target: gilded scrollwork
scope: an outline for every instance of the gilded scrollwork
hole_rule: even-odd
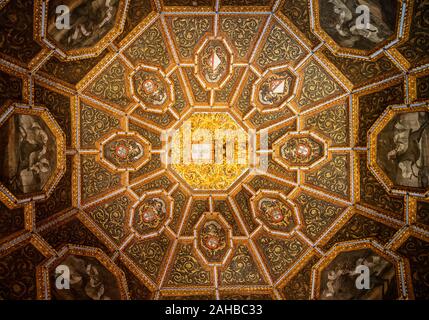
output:
[[[75,85],[84,78],[84,76],[94,68],[107,54],[107,49],[98,56],[93,58],[81,60],[73,61],[62,61],[59,57],[53,56],[41,67],[40,72],[50,76],[50,77],[54,77],[60,81],[63,81],[70,84]]]
[[[152,180],[149,182],[145,181],[145,182],[138,185],[134,188],[133,189],[137,194],[141,195],[146,192],[149,191],[156,189],[160,189],[167,190],[171,187],[173,183],[167,176],[164,175],[160,177],[156,177],[156,179]]]
[[[90,247],[99,248],[105,252],[109,252],[109,250],[79,219],[75,217],[69,221],[56,226],[56,228],[44,230],[41,234],[44,240],[48,242],[54,249],[59,250],[65,245],[69,244],[78,245],[82,245]]]
[[[226,200],[215,200],[214,203],[214,210],[215,212],[219,212],[225,219],[230,226],[231,226],[233,235],[238,236],[243,235],[241,228],[240,228],[236,218],[234,215],[230,206]]]
[[[2,284],[0,288],[0,297],[6,297],[9,299],[17,300],[30,299],[36,300],[37,296],[37,291],[35,277],[36,268],[44,259],[44,257],[32,244],[28,243],[11,253],[0,258],[0,268],[2,271],[0,274],[0,280]]]
[[[230,115],[224,112],[210,113],[196,112],[191,115],[172,135],[173,144],[171,149],[172,159],[171,168],[194,190],[226,190],[245,172],[248,167],[249,162],[248,151],[248,137],[246,133]],[[203,130],[214,139],[204,143],[204,147],[209,148],[212,153],[208,158],[198,158],[197,153],[192,153],[192,161],[188,161],[186,152],[184,149],[185,140],[188,130],[195,136]],[[226,144],[233,145],[233,149],[227,146],[220,148],[217,142],[223,140]],[[228,153],[232,152],[231,158],[239,160],[231,162],[228,156],[224,156],[223,152]],[[225,136],[226,131],[232,137],[230,138]]]
[[[422,201],[418,201],[417,204],[417,211],[416,218],[417,222],[429,227],[429,202]]]
[[[256,215],[269,229],[285,233],[290,233],[296,226],[295,209],[289,204],[282,200],[277,198],[273,198],[268,195],[265,196],[261,195],[259,200],[255,202],[256,208]]]
[[[172,83],[174,89],[175,97],[175,102],[172,107],[174,109],[179,113],[183,113],[184,111],[187,107],[189,102],[188,102],[183,89],[180,82],[178,73],[176,72],[175,72],[170,75],[170,79]]]
[[[135,27],[139,25],[139,23],[149,15],[152,10],[152,1],[148,1],[130,0],[128,6],[127,15],[122,33],[115,39],[115,43],[119,43],[128,35],[132,32]]]
[[[210,285],[211,281],[211,272],[204,269],[195,257],[193,252],[192,245],[188,244],[185,244],[180,246],[175,260],[172,266],[171,273],[167,282],[167,286],[181,286],[185,285],[196,286],[206,286]]]
[[[162,147],[162,141],[161,134],[150,129],[142,127],[135,122],[130,122],[129,127],[129,131],[134,131],[138,133],[144,138],[148,141],[149,141],[153,149]]]
[[[145,175],[147,175],[152,172],[160,168],[162,164],[162,162],[159,154],[151,154],[151,157],[149,161],[139,169],[136,171],[130,172],[129,177],[131,181],[137,180],[138,179]]]
[[[316,130],[332,139],[332,146],[343,146],[348,144],[349,140],[349,115],[348,108],[346,104],[338,104],[328,109],[320,111],[313,115],[307,117],[304,121],[305,129],[312,130]]]
[[[80,131],[81,129],[80,141],[81,147],[86,148],[91,148],[95,147],[95,142],[101,138],[104,135],[120,127],[120,123],[119,119],[107,113],[100,110],[94,108],[90,106],[85,103],[81,103],[80,114]]]
[[[404,203],[403,198],[395,196],[390,196],[383,187],[374,176],[371,172],[367,166],[367,161],[366,157],[361,155],[359,158],[360,180],[360,201],[364,204],[368,205],[371,207],[377,208],[386,212],[390,215],[402,219],[404,212]]]
[[[249,192],[244,189],[242,189],[236,194],[235,199],[236,202],[240,208],[241,214],[247,227],[249,232],[253,232],[256,229],[257,225],[252,215],[250,203],[251,194],[250,196]]]
[[[120,186],[120,177],[118,174],[114,174],[110,172],[98,163],[95,155],[82,155],[81,158],[81,179],[82,183],[81,187],[82,197],[85,200],[89,198],[110,190],[113,188]]]
[[[374,82],[374,80],[380,79],[400,73],[400,71],[391,60],[390,61],[385,55],[378,57],[375,61],[363,60],[341,57],[335,55],[327,49],[322,51],[325,56],[356,86],[362,86],[369,82]]]
[[[220,27],[221,31],[226,33],[230,42],[231,42],[238,54],[239,58],[244,58],[248,56],[251,51],[251,46],[255,39],[262,23],[262,19],[254,17],[244,17],[240,16],[236,17],[229,17],[225,16],[227,17],[221,18]]]
[[[163,128],[168,127],[174,121],[174,117],[168,112],[162,113],[162,114],[154,112],[150,112],[146,111],[139,107],[139,108],[135,109],[133,113],[133,115],[139,118],[146,120],[155,124],[156,125],[158,125]]]
[[[171,61],[164,37],[162,35],[161,30],[160,32],[161,26],[158,24],[154,24],[146,30],[125,50],[124,54],[136,65],[143,63],[150,65],[155,65],[159,66],[163,68],[167,68]]]
[[[35,103],[46,106],[59,124],[66,135],[66,140],[67,146],[71,146],[71,120],[70,97],[61,94],[43,87],[36,84],[34,90],[34,97]]]
[[[429,98],[429,76],[425,76],[423,77],[417,78],[416,83],[417,98],[421,100],[425,100]]]
[[[127,196],[121,196],[103,204],[87,209],[89,215],[95,223],[96,223],[117,243],[121,243],[125,236],[126,236],[126,232],[125,228],[127,216],[127,211],[131,201]]]
[[[425,24],[426,0],[401,0],[403,10],[389,22],[401,22],[403,36],[395,43],[370,57],[339,50],[317,30],[320,19],[338,18],[318,15],[320,0],[263,0],[185,0],[129,1],[109,34],[93,30],[94,20],[84,14],[75,36],[62,46],[83,46],[79,38],[96,42],[78,50],[80,56],[42,45],[52,40],[48,29],[42,39],[42,2],[51,14],[59,0],[6,0],[0,2],[0,109],[5,111],[0,127],[20,108],[19,114],[28,116],[46,109],[44,122],[51,121],[56,143],[62,146],[55,151],[60,168],[41,193],[12,201],[3,181],[0,190],[0,260],[0,299],[45,299],[46,278],[39,276],[38,268],[71,246],[104,255],[126,284],[122,293],[133,299],[318,299],[326,284],[317,279],[321,264],[331,261],[346,242],[352,252],[363,243],[370,243],[397,262],[393,271],[402,299],[428,299],[427,249],[429,224],[429,201],[418,194],[395,196],[367,158],[373,149],[367,135],[381,127],[384,112],[400,108],[396,104],[424,105],[429,95]],[[195,163],[183,170],[185,177],[175,170],[173,163],[167,163],[170,142],[163,133],[180,128],[195,114],[211,114],[197,119],[195,129],[239,129],[249,146],[256,129],[255,149],[256,153],[239,170],[207,164],[203,178]],[[26,137],[17,118],[6,124],[18,128],[14,135],[2,130],[0,142],[8,156],[25,158],[31,163],[37,155],[30,149],[40,147],[31,140],[46,139],[36,123],[33,127],[36,137]],[[213,145],[194,138],[190,147],[193,159],[204,158]],[[37,170],[46,170],[40,163],[25,173],[23,179],[37,179]],[[0,176],[16,169],[3,163]],[[75,8],[85,0],[65,0]],[[258,140],[267,130],[268,144]],[[337,0],[335,4],[354,2],[359,0]],[[106,1],[90,0],[103,8]],[[94,34],[101,34],[103,39],[92,39]],[[253,160],[261,166],[254,170]]]
[[[283,191],[285,194],[289,193],[292,189],[293,188],[289,185],[285,184],[280,181],[277,181],[264,176],[257,176],[248,182],[248,183],[256,192],[262,189],[267,190]]]
[[[241,285],[245,284],[256,285],[260,285],[265,284],[265,280],[260,272],[258,267],[250,253],[249,249],[245,245],[239,244],[236,249],[230,262],[226,269],[220,273],[220,283],[223,285]]]
[[[209,94],[201,84],[196,77],[194,72],[193,72],[191,68],[187,67],[189,68],[183,68],[184,71],[189,82],[195,102],[200,103],[207,103],[209,98]]]
[[[279,156],[283,159],[289,164],[293,166],[303,166],[311,164],[315,162],[323,156],[324,151],[324,147],[322,144],[308,136],[295,136],[287,139],[284,143],[280,145],[279,150]]]
[[[294,171],[288,170],[281,165],[277,162],[270,156],[268,160],[267,166],[268,168],[268,172],[274,174],[280,175],[292,180],[296,179],[297,174],[296,171]]]
[[[359,97],[358,120],[359,118],[358,140],[357,142],[359,146],[366,146],[367,142],[367,134],[369,129],[388,106],[394,104],[398,104],[404,101],[404,87],[401,82],[385,88],[368,93]]]
[[[301,241],[296,238],[284,240],[285,239],[275,238],[264,235],[257,239],[260,250],[263,254],[264,258],[267,260],[270,272],[274,280],[277,280],[281,275],[285,273],[292,264],[296,261],[306,248],[306,245]]]
[[[227,104],[231,103],[232,99],[232,97],[235,93],[235,89],[239,84],[243,75],[244,68],[240,68],[234,68],[232,77],[229,78],[225,85],[221,90],[217,90],[215,94],[215,99],[217,103],[223,103]]]
[[[200,78],[205,84],[207,88],[213,88],[218,89],[220,85],[229,75],[231,67],[231,62],[232,58],[223,41],[218,39],[214,39],[206,42],[196,56],[197,68]]]
[[[14,1],[10,1],[1,9],[0,14],[1,27],[0,30],[0,53],[8,57],[9,59],[16,60],[24,64],[28,64],[36,55],[41,49],[41,46],[33,40],[33,14],[34,10],[32,1],[22,0],[18,0]]]
[[[378,221],[369,218],[361,214],[357,213],[339,230],[323,247],[324,249],[329,250],[335,243],[356,240],[364,238],[373,238],[377,240],[380,244],[386,244],[394,235],[397,231],[397,229],[384,224]]]
[[[344,91],[334,79],[325,71],[323,67],[314,60],[311,60],[303,69],[303,84],[298,96],[299,97],[297,103],[299,107],[304,109],[308,108],[312,105],[328,98],[342,94]]]
[[[280,121],[291,116],[292,116],[292,112],[287,107],[275,112],[265,113],[261,113],[259,110],[253,113],[250,119],[250,122],[255,126],[261,129],[268,126],[274,122],[279,121]]]
[[[342,197],[349,198],[350,194],[350,168],[350,159],[349,155],[345,154],[334,154],[331,161],[325,165],[314,171],[306,174],[305,179],[306,183],[323,189],[329,192],[331,192]]]
[[[24,230],[24,212],[23,208],[13,209],[15,210],[10,210],[4,205],[0,202],[0,243],[5,238],[20,230]]]
[[[315,240],[338,218],[345,208],[342,206],[323,200],[317,198],[309,194],[301,193],[295,200],[300,208],[300,212],[304,220],[305,227],[304,227],[303,231],[310,239]]]
[[[119,107],[124,110],[131,102],[131,98],[130,98],[125,85],[127,69],[121,61],[116,60],[101,73],[94,81],[89,87],[86,91],[101,100]]]
[[[317,256],[313,256],[305,265],[295,276],[290,279],[284,287],[282,291],[284,295],[287,300],[309,300],[311,292],[311,273],[313,265],[318,261]]]
[[[271,66],[275,64],[285,64],[289,63],[295,65],[298,61],[304,57],[305,53],[304,49],[299,45],[297,41],[293,39],[291,35],[278,24],[273,24],[268,32],[268,36],[264,45],[257,59],[257,63],[261,68],[265,68]]]
[[[402,45],[398,47],[399,52],[411,63],[414,68],[420,65],[425,64],[429,61],[428,50],[429,52],[429,42],[427,34],[428,23],[426,17],[429,6],[425,0],[415,0],[413,5],[412,20],[410,31],[410,36],[407,42]]]
[[[179,188],[171,195],[173,199],[173,210],[172,219],[169,225],[169,226],[173,231],[177,233],[179,225],[181,221],[183,212],[187,201],[189,197]]]
[[[310,18],[310,12],[307,0],[288,0],[284,1],[280,10],[289,20],[292,23],[306,36],[313,45],[317,45],[320,41],[317,36],[313,33],[311,29]]]
[[[140,235],[144,235],[159,230],[165,222],[168,216],[169,204],[164,198],[156,196],[150,196],[142,202],[134,211],[133,220],[133,227]]]
[[[244,116],[252,109],[251,104],[252,87],[257,78],[255,74],[249,70],[249,74],[246,76],[244,84],[237,102],[237,108],[241,114],[243,116]]]
[[[133,260],[142,271],[146,275],[154,281],[156,282],[162,268],[161,267],[171,242],[171,240],[164,234],[159,235],[161,236],[151,239],[136,241],[132,242],[125,250],[126,254]]]
[[[428,259],[427,253],[429,249],[429,244],[423,240],[415,237],[409,237],[405,242],[398,250],[399,253],[405,256],[409,259],[411,270],[410,275],[412,279],[414,294],[415,299],[427,299],[428,293],[429,284]]]
[[[191,59],[194,52],[195,47],[206,32],[208,32],[212,27],[212,17],[175,17],[171,19],[171,26],[178,48],[180,55],[185,59]]]
[[[198,199],[193,201],[189,214],[186,220],[182,231],[183,235],[188,236],[192,235],[193,229],[195,225],[204,212],[206,212],[210,211],[209,205],[207,200],[203,199]]]
[[[9,99],[13,99],[20,100],[22,97],[22,80],[19,78],[11,75],[0,70],[0,107],[4,102]]]

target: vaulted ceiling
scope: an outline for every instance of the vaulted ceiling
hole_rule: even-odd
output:
[[[0,145],[2,149],[0,181],[0,299],[429,299],[429,51],[428,0],[257,0],[110,0],[0,0]],[[228,153],[228,144],[221,142],[221,152],[216,154],[216,145],[203,139],[202,131],[213,137],[219,132],[233,133],[239,144],[229,149],[238,162],[211,161]],[[371,288],[361,290],[355,283],[359,264],[369,267]],[[71,290],[57,287],[58,267],[66,265],[72,274]],[[70,28],[58,27],[58,6],[69,8]],[[357,26],[366,9],[369,15],[370,29]],[[190,137],[191,158],[198,161],[186,161],[186,134]]]

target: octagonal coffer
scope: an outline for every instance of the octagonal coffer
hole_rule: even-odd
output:
[[[232,56],[231,51],[224,41],[220,39],[210,39],[205,41],[201,47],[197,52],[195,58],[195,68],[197,76],[206,89],[217,89],[223,86],[228,78],[230,77],[232,69]]]
[[[297,83],[297,77],[295,73],[288,68],[280,68],[282,69],[271,70],[267,71],[255,84],[253,88],[252,99],[252,103],[261,111],[275,111],[281,108],[294,97]]]
[[[209,190],[220,191],[229,189],[250,168],[251,162],[252,148],[249,137],[249,133],[227,112],[195,112],[186,119],[175,129],[170,133],[171,139],[169,154],[169,166],[175,174],[194,191],[205,191]]]
[[[159,71],[144,67],[138,67],[131,75],[131,90],[134,97],[144,108],[154,112],[161,112],[166,110],[174,101],[174,94],[171,82]]]
[[[327,145],[323,140],[312,133],[306,132],[299,133],[288,133],[274,144],[274,158],[275,160],[289,169],[300,169],[304,170],[308,169],[327,158]]]
[[[134,133],[118,132],[101,143],[102,155],[102,160],[112,166],[116,169],[134,171],[142,167],[150,158],[150,152],[151,148],[150,143],[138,135]]]
[[[275,193],[260,192],[252,198],[252,204],[256,219],[260,221],[266,228],[272,231],[283,233],[287,235],[291,233],[298,226],[299,222],[297,207],[290,201],[281,197],[279,194]]]
[[[376,1],[363,1],[353,0],[349,1],[341,0],[330,1],[320,0],[312,0],[315,16],[315,33],[320,35],[336,52],[344,54],[351,54],[367,56],[386,46],[397,38],[400,31],[399,24],[401,14],[403,13],[401,9],[403,1],[394,0]]]
[[[35,19],[35,36],[40,42],[44,43],[50,48],[54,47],[63,55],[65,59],[73,59],[83,57],[92,57],[97,55],[103,51],[109,44],[114,39],[122,32],[123,28],[122,20],[125,16],[128,5],[126,1],[114,0],[107,1],[91,0],[36,0],[35,5],[36,8],[44,7],[45,9],[36,12]]]
[[[312,295],[312,299],[329,300],[386,300],[400,299],[403,297],[404,287],[400,289],[400,275],[398,274],[402,268],[398,267],[399,257],[393,257],[391,253],[383,252],[375,248],[371,243],[345,243],[338,245],[313,267],[313,279],[315,279]]]
[[[426,106],[409,108],[409,106],[395,106],[395,108],[389,108],[379,119],[370,131],[369,136],[369,166],[374,173],[382,182],[387,191],[396,194],[403,194],[410,193],[415,196],[426,197],[429,193],[429,107]]]
[[[0,130],[0,146],[3,153],[2,160],[2,168],[0,174],[0,186],[5,202],[9,206],[32,199],[43,199],[47,197],[63,174],[65,170],[65,141],[64,134],[47,110],[39,107],[32,109],[12,104],[9,109],[5,108],[5,113],[1,115]]]
[[[36,278],[41,289],[41,293],[44,299],[65,300],[125,300],[129,298],[125,275],[111,260],[104,252],[97,248],[68,245],[62,248],[59,252],[59,256],[52,259],[48,259],[38,266],[41,276]]]
[[[223,262],[231,250],[232,247],[231,242],[232,236],[231,229],[220,213],[214,212],[205,212],[196,226],[195,235],[196,247],[208,264],[219,264]]]
[[[152,194],[149,194],[132,209],[131,222],[132,229],[140,236],[147,236],[161,231],[170,219],[171,213],[171,201],[164,191]]]

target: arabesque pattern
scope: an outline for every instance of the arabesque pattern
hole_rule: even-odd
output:
[[[379,1],[366,0],[375,17],[371,21],[374,33],[364,33],[350,26],[358,1],[286,0],[255,1],[229,0],[198,1],[202,6],[193,6],[193,1],[160,0],[98,1],[63,0],[81,20],[72,20],[72,31],[57,32],[53,13],[60,0],[0,0],[0,145],[2,151],[0,181],[0,299],[429,299],[429,201],[428,197],[429,155],[429,70],[428,29],[423,18],[429,9],[427,0],[391,0],[394,6],[378,8]],[[53,285],[57,265],[69,265],[83,280],[73,284],[73,293],[64,293]],[[339,289],[342,283],[354,283],[356,266],[363,263],[373,268],[370,277],[375,285],[363,293],[353,287]],[[92,20],[93,9],[101,13]]]

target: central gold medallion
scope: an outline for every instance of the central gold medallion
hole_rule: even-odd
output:
[[[226,190],[241,176],[246,172],[249,167],[249,141],[248,134],[227,112],[198,112],[193,114],[186,120],[181,125],[172,135],[171,152],[171,166],[176,173],[194,190]]]

